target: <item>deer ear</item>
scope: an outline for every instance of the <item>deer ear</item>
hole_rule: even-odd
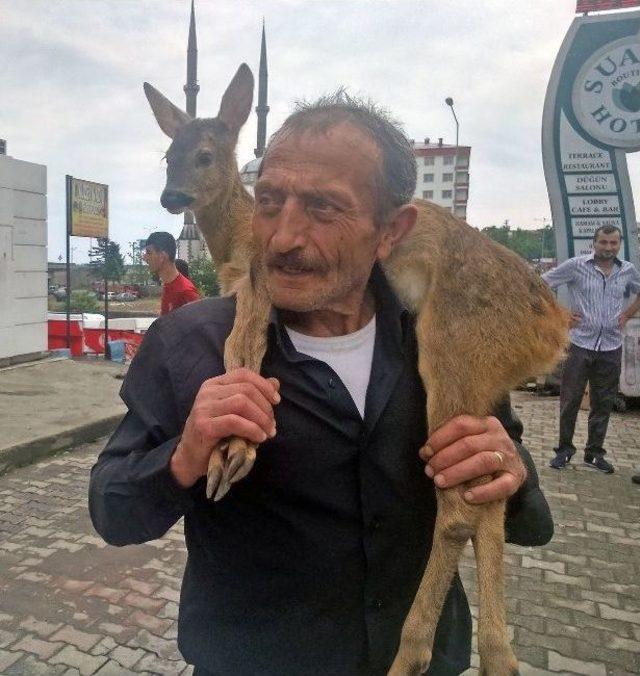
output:
[[[144,91],[151,107],[154,115],[160,127],[165,134],[173,139],[180,128],[187,124],[193,118],[185,112],[179,109],[149,83],[144,82]]]
[[[252,73],[248,66],[242,63],[237,71],[222,98],[218,117],[236,136],[248,118],[251,108],[253,96],[254,80]]]

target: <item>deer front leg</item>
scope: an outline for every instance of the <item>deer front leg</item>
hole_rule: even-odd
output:
[[[233,328],[225,344],[224,362],[226,371],[243,367],[259,373],[267,346],[267,335],[269,316],[271,305],[262,282],[261,276],[257,273],[241,280],[238,287],[236,303],[236,315]],[[232,437],[221,442],[211,454],[207,476],[207,497],[219,500],[227,493],[231,485],[246,476],[252,467],[256,457],[257,445],[237,437]]]

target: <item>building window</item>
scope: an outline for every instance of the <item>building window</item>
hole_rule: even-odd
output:
[[[453,180],[453,173],[444,173],[442,177],[442,181],[445,182],[452,182]]]
[[[454,164],[455,157],[451,155],[446,155],[448,156],[444,156],[443,160],[443,164],[446,165],[450,165]]]
[[[422,192],[423,199],[428,200],[429,200],[433,199],[434,192],[432,191],[434,190],[426,190]]]
[[[442,198],[445,199],[450,199],[452,196],[452,190],[443,190],[442,193]]]
[[[434,180],[434,174],[432,173],[425,173],[423,176],[423,180],[425,183],[428,182],[433,182]]]
[[[427,156],[423,158],[424,160],[424,166],[433,166],[434,164],[434,157],[432,156]]]

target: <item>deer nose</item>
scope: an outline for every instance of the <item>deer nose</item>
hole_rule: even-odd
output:
[[[175,190],[169,190],[165,189],[161,196],[161,205],[166,209],[171,210],[184,208],[188,206],[194,201],[193,197],[183,192]]]

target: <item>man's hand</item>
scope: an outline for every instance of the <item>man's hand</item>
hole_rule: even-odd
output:
[[[276,431],[273,406],[280,401],[279,384],[276,379],[266,379],[246,369],[237,369],[204,382],[196,396],[180,440],[171,460],[171,473],[182,487],[189,487],[207,473],[209,458],[213,450],[222,439],[231,436],[238,436],[258,444],[275,435]]]
[[[467,502],[479,504],[508,498],[516,492],[524,482],[527,475],[526,468],[513,442],[498,419],[494,417],[480,418],[463,415],[450,420],[432,434],[420,452],[420,456],[427,464],[425,471],[434,481],[439,488],[449,488],[486,475],[492,475],[493,479],[489,483],[474,487],[465,492],[464,497]]]
[[[572,329],[580,325],[582,318],[581,314],[580,314],[576,312],[571,312],[570,317],[569,328]]]

